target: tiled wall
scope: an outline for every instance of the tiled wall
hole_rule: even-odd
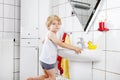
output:
[[[56,14],[60,16],[62,20],[62,27],[67,33],[72,32],[71,37],[73,45],[74,43],[75,45],[77,40],[78,42],[78,37],[83,37],[85,40],[85,42],[89,41],[89,40],[97,44],[99,50],[100,48],[102,52],[101,55],[102,59],[101,60],[99,63],[93,63],[93,72],[92,76],[93,80],[120,80],[120,47],[119,48],[120,42],[120,35],[119,37],[120,31],[120,26],[119,22],[120,14],[120,4],[119,6],[120,0],[102,0],[104,1],[102,7],[98,13],[96,18],[91,27],[90,31],[86,35],[83,31],[83,29],[82,29],[76,16],[72,15],[71,14],[72,10],[71,6],[69,2],[69,0],[63,0],[55,1],[57,0],[52,0],[52,14]],[[97,30],[98,28],[99,21],[105,19],[106,19],[106,28],[107,26],[110,30],[107,32],[100,32]]]
[[[20,59],[20,41],[19,43],[20,37],[20,0],[0,0],[0,39],[5,39],[3,38],[8,39],[13,39],[13,40],[15,39],[14,47],[14,51],[13,55],[14,54],[13,58],[14,60],[14,65],[13,63],[14,67],[14,72],[13,70],[14,75],[13,77],[14,79],[12,80],[19,80],[19,65],[20,61],[19,63]]]

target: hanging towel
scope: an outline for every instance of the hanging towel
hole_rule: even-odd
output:
[[[69,67],[69,60],[60,56],[57,57],[58,63],[58,69],[60,70],[60,74],[65,78],[71,79],[70,78]],[[62,38],[62,42],[66,43],[67,44],[71,44],[69,35],[66,33],[64,33]]]
[[[60,75],[64,74],[63,73],[63,70],[61,66],[62,57],[58,55],[57,58],[58,64],[57,62],[58,67],[57,65],[59,72],[60,70]]]
[[[61,66],[63,70],[63,74],[62,74],[64,78],[66,78],[70,79],[69,66],[69,60],[66,58],[62,58],[61,65]],[[67,34],[65,34],[65,41],[63,41],[67,44],[71,44],[69,35]]]
[[[62,42],[65,42],[65,40],[67,33],[64,32],[64,33],[62,37]]]
[[[65,42],[67,44],[71,44],[69,35],[66,35]]]
[[[64,78],[66,78],[70,79],[69,68],[69,63],[68,59],[64,58],[62,58],[61,65],[61,66],[63,70],[63,74],[62,74]]]

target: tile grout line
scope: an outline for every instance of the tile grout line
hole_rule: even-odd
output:
[[[110,71],[100,69],[94,68],[92,69],[96,70],[106,72],[114,74],[120,75],[120,73],[118,73]]]
[[[0,3],[1,4],[12,6],[20,7],[22,6],[10,4],[4,3]]]
[[[3,20],[3,27],[2,38],[5,38],[3,37],[4,35],[4,17]],[[3,18],[4,16],[4,0],[3,1]]]
[[[12,18],[4,17],[0,17],[0,18],[9,19],[21,20],[22,19]]]
[[[15,41],[16,43],[15,36],[15,18],[14,20],[14,48],[13,55],[14,53],[13,58],[14,58],[15,58],[15,53],[16,55],[15,50]],[[16,65],[15,61],[17,60],[14,59],[13,62],[14,62],[13,65],[14,70],[13,70],[13,80],[15,80],[15,73],[14,73],[16,70],[15,69]],[[14,7],[14,19],[15,17],[15,5]],[[14,1],[14,6],[15,4],[15,0]]]

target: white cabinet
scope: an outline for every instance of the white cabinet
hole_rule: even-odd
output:
[[[21,46],[26,46],[37,47],[39,45],[40,41],[39,39],[21,39]]]
[[[13,80],[13,48],[14,42],[13,44],[13,39],[8,40],[2,39],[0,39],[0,80]]]
[[[46,34],[46,30],[47,28],[45,27],[45,23],[48,16],[50,12],[49,10],[50,6],[49,1],[43,0],[21,0],[21,23],[20,44],[20,80],[26,80],[27,77],[34,77],[38,75],[39,73],[39,69],[41,73],[42,70],[40,70],[39,65],[39,53],[37,49],[35,48],[39,46],[41,47],[40,42],[40,37],[45,35]]]
[[[38,0],[21,0],[21,38],[38,38],[38,29],[39,31],[38,27],[39,29],[38,24],[38,11],[39,13],[38,8]]]
[[[25,27],[21,27],[21,38],[34,38],[32,39],[36,38],[39,38],[39,28],[35,26],[36,27],[30,26],[29,27],[23,26]]]
[[[37,76],[39,70],[38,69],[39,64],[38,53],[38,49],[33,47],[21,47],[21,51],[20,49],[21,53],[21,56],[20,54],[21,59],[20,64],[20,80],[26,80],[27,77],[33,77]]]
[[[32,77],[37,76],[39,69],[38,71],[38,66],[39,62],[38,57],[39,57],[38,50],[36,47],[40,44],[38,44],[39,38],[39,34],[38,36],[39,32],[38,19],[39,18],[38,15],[39,10],[38,9],[38,3],[39,5],[38,1],[40,0],[21,0],[21,29],[20,40],[21,38],[20,43],[20,80],[26,80],[26,78],[31,76]]]

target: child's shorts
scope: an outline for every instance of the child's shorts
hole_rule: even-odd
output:
[[[56,63],[52,64],[48,64],[41,61],[40,62],[40,63],[43,69],[47,70],[55,68]]]

